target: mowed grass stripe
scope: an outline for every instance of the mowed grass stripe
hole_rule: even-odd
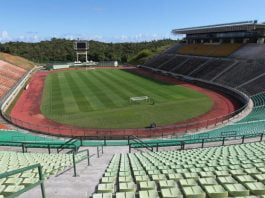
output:
[[[94,94],[91,90],[87,88],[85,84],[80,80],[78,75],[76,75],[76,71],[74,71],[70,73],[72,73],[72,76],[77,84],[78,84],[80,91],[81,89],[83,93],[85,97],[86,97],[90,104],[92,109],[95,110],[100,108],[98,107],[104,107],[103,105]],[[74,99],[73,93],[72,93],[71,89],[66,81],[65,77],[63,82],[62,80],[61,88],[62,87],[64,91],[64,93],[67,97],[67,100],[63,100],[66,101],[67,113],[71,114],[76,113],[80,113],[78,106]],[[62,73],[61,73],[64,77],[64,72]],[[91,102],[92,101],[94,102]]]
[[[147,96],[145,95],[152,97],[150,98],[155,98],[156,101],[163,101],[168,100],[166,94],[159,95],[155,92],[150,91],[150,89],[146,88],[143,86],[137,85],[133,82],[129,82],[126,78],[122,78],[114,71],[112,72],[105,72],[104,74],[115,80],[119,82],[123,82],[128,86],[132,87],[132,85],[135,91],[135,89],[141,91],[142,94],[140,95],[131,95],[134,96]],[[120,71],[117,73],[121,72],[123,71]],[[157,91],[157,90],[158,89],[154,90]]]
[[[61,90],[60,85],[59,78],[58,80],[58,75],[55,75],[51,80],[52,85],[51,96],[51,111],[55,113],[65,113],[64,104]]]
[[[165,99],[175,100],[178,99],[182,99],[184,98],[177,95],[176,94],[176,85],[167,85],[163,84],[163,85],[158,82],[152,82],[149,80],[144,79],[141,77],[131,73],[127,72],[121,71],[123,73],[119,73],[119,71],[116,76],[126,80],[134,84],[135,86],[140,87],[145,90],[149,92],[151,93],[149,94],[154,94],[154,98],[155,96],[159,96]],[[163,87],[163,89],[160,89],[154,88],[154,83],[158,85]],[[174,89],[166,89],[169,87],[174,87]]]
[[[106,107],[110,107],[115,108],[117,106],[114,102],[111,97],[110,97],[103,91],[102,90],[100,84],[98,84],[97,79],[92,76],[91,74],[89,75],[85,75],[82,71],[78,71],[76,74],[80,77],[80,81],[81,80],[86,84],[87,88],[91,90],[101,103]],[[89,72],[91,73],[93,72]]]
[[[41,109],[41,110],[49,113],[50,114],[51,114],[52,106],[51,106],[52,101],[51,97],[52,89],[51,77],[49,75],[45,80],[45,84],[42,96]]]
[[[67,82],[73,94],[74,99],[76,103],[78,106],[79,111],[84,112],[90,111],[93,110],[89,102],[86,98],[82,91],[76,83],[70,72],[65,72],[64,74]]]
[[[120,98],[120,103],[125,104],[123,105],[128,104],[129,100],[129,99],[133,94],[133,93],[128,91],[122,84],[118,84],[114,82],[110,79],[107,77],[102,75],[102,72],[91,72],[91,76],[92,75],[96,78],[110,90],[118,97]]]
[[[109,73],[114,70],[110,70],[108,71],[110,72],[101,71],[99,75],[105,78],[107,82],[107,83],[114,84],[116,88],[117,86],[117,91],[123,93],[121,94],[126,94],[126,98],[123,98],[127,101],[127,105],[130,98],[131,97],[136,96],[140,96],[147,95],[146,91],[142,91],[139,95],[139,90],[140,92],[141,90],[141,88],[134,89],[136,88],[131,89],[131,84],[128,89],[128,83],[125,81],[127,80],[119,79],[114,78],[115,73]],[[137,90],[138,92],[138,94],[135,93],[135,90]],[[119,70],[115,70],[117,72],[119,72]]]
[[[172,96],[176,98],[177,99],[181,98],[185,99],[187,97],[194,97],[194,94],[198,95],[198,97],[204,96],[204,95],[198,92],[193,93],[195,92],[182,86],[176,85],[171,84],[167,83],[160,82],[159,80],[154,80],[149,78],[143,77],[145,76],[138,75],[129,71],[125,71],[123,70],[124,73],[127,73],[129,79],[133,80],[134,81],[140,81],[147,86],[151,86],[151,88],[154,87],[154,83],[159,85],[159,86],[161,89],[159,91]],[[181,94],[181,95],[176,94],[176,90],[182,93]]]
[[[132,93],[132,94],[134,94],[129,97],[138,96],[143,96],[147,95],[145,91],[145,90],[135,88],[135,86],[129,83],[125,80],[120,79],[115,76],[116,75],[111,72],[105,72],[105,71],[101,73],[111,80],[117,84],[123,85],[123,87]]]
[[[64,74],[64,72],[60,73],[58,73],[58,76],[60,83],[61,90],[63,90],[62,92],[63,100],[65,108],[65,115],[70,115],[75,112],[80,112],[77,103],[75,102],[73,94],[71,90],[71,87],[68,85],[67,80]]]

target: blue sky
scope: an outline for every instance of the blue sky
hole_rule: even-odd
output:
[[[265,22],[265,14],[264,10],[265,4],[265,0],[164,0],[0,0],[0,42],[13,41],[24,41],[35,42],[41,40],[46,40],[52,37],[58,37],[74,39],[76,38],[89,39],[110,42],[116,42],[139,41],[166,38],[178,38],[170,33],[172,29],[194,26],[205,25],[256,19],[261,22]]]

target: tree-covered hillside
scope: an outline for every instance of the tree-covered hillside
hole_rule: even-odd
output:
[[[139,59],[141,63],[144,60],[148,57],[153,55],[175,44],[177,41],[168,39],[155,41],[134,43],[106,43],[94,41],[89,41],[90,49],[88,54],[89,56],[89,60],[98,61],[105,61],[116,60],[123,63],[132,62],[130,63],[137,64]],[[11,42],[0,44],[0,51],[24,57],[35,62],[47,62],[60,61],[64,62],[69,61],[75,61],[75,55],[73,49],[73,40],[59,39],[54,38],[49,41],[44,41],[37,43]]]

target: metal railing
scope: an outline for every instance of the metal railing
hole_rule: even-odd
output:
[[[87,148],[86,150],[80,151],[76,153],[77,152],[73,152],[72,155],[73,163],[74,177],[78,176],[77,175],[77,166],[76,168],[77,163],[78,163],[86,159],[87,159],[87,163],[89,167],[90,163],[90,156],[89,151]],[[82,153],[86,153],[86,155],[85,155],[80,159],[77,161],[76,160],[76,156],[82,154]]]
[[[40,164],[34,164],[36,165],[27,166],[29,167],[22,168],[15,170],[7,172],[0,174],[0,179],[10,177],[10,176],[25,172],[33,169],[38,169],[38,173],[39,181],[33,184],[30,184],[26,186],[22,189],[9,195],[5,196],[5,198],[14,198],[31,189],[37,186],[38,185],[40,185],[41,189],[42,198],[45,198],[46,196],[45,194],[44,179],[42,171],[42,168]]]
[[[156,151],[159,151],[159,148],[162,147],[181,146],[180,147],[181,150],[184,150],[186,145],[193,145],[198,144],[202,145],[198,148],[205,148],[205,143],[221,143],[221,146],[224,146],[226,142],[234,140],[241,140],[239,144],[244,144],[246,139],[257,138],[259,142],[263,141],[264,133],[263,131],[262,133],[258,133],[241,135],[231,135],[215,137],[200,138],[196,139],[176,140],[168,140],[154,141],[150,141],[147,143],[142,144],[140,143],[130,142],[129,145],[129,151],[130,153],[133,148],[147,148],[145,147],[152,148],[156,148]],[[153,150],[154,149],[150,150],[153,151]]]
[[[0,141],[0,146],[8,146],[17,147],[21,147],[23,153],[27,152],[27,149],[30,148],[47,148],[50,155],[51,151],[51,149],[57,149],[57,153],[59,153],[59,149],[60,149],[62,145],[65,145],[64,149],[68,149],[76,151],[78,150],[77,145],[73,144],[68,144],[67,147],[64,143],[60,143],[44,142],[34,142],[28,141],[30,142],[18,141]]]

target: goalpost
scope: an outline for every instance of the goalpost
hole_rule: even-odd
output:
[[[150,102],[150,97],[148,96],[139,96],[135,97],[130,97],[130,104],[136,103],[139,102],[144,101],[148,103]]]

